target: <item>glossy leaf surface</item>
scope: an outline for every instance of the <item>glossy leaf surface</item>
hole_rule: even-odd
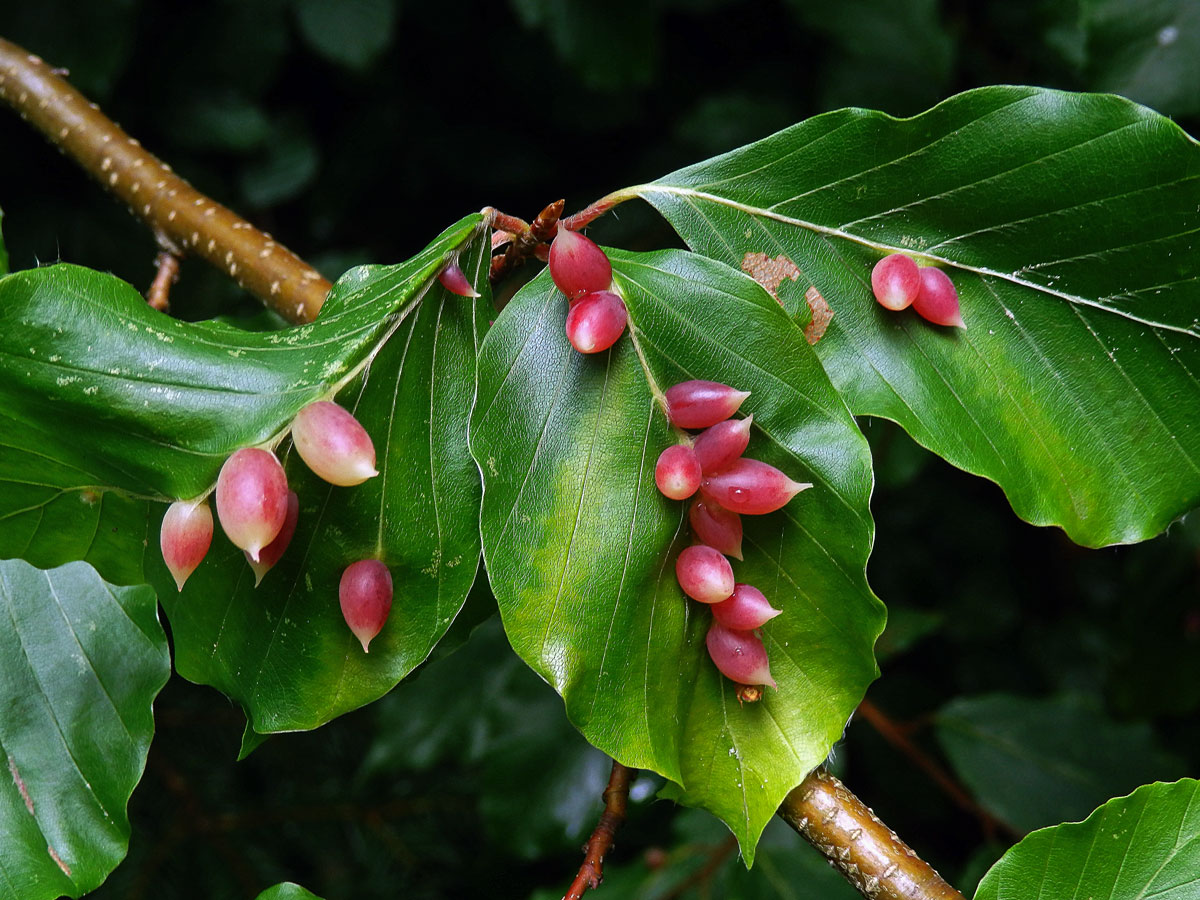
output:
[[[111,588],[84,562],[43,572],[19,560],[0,561],[0,753],[7,768],[0,785],[0,899],[39,900],[67,895],[75,898],[97,887],[126,854],[131,829],[125,808],[142,774],[154,729],[151,704],[171,672],[167,642],[158,618],[154,593],[149,587]]]
[[[480,354],[480,389],[471,427],[472,450],[485,478],[482,531],[488,573],[513,648],[564,696],[569,717],[593,744],[628,765],[654,770],[685,786],[684,800],[721,815],[737,835],[750,863],[758,836],[784,795],[824,758],[876,670],[871,647],[883,624],[883,608],[867,587],[864,570],[874,532],[868,506],[872,481],[867,444],[793,322],[756,283],[719,263],[681,251],[642,255],[612,253],[615,281],[630,311],[630,331],[610,350],[587,358],[571,350],[564,335],[566,302],[544,274],[517,294],[489,333]],[[665,418],[662,390],[687,379],[714,379],[752,392],[741,409],[755,416],[748,454],[816,485],[775,515],[745,517],[745,561],[733,563],[737,579],[758,585],[783,613],[762,630],[780,689],[756,704],[738,705],[734,685],[717,674],[703,646],[711,612],[684,598],[675,579],[674,558],[688,543],[686,503],[667,500],[654,487],[654,464],[662,449],[677,440]]]
[[[356,378],[391,335],[411,332],[410,315],[445,261],[480,231],[480,216],[469,216],[445,231],[421,253],[399,266],[353,270],[343,278],[316,323],[280,331],[244,331],[219,322],[185,323],[153,311],[132,287],[108,275],[64,264],[15,273],[0,280],[0,425],[0,480],[0,549],[45,565],[85,557],[114,583],[143,581],[146,500],[190,499],[210,489],[225,458],[237,448],[278,442],[297,409]]]
[[[640,195],[663,213],[693,250],[745,269],[773,288],[790,314],[809,319],[806,291],[814,285],[833,315],[815,350],[854,413],[893,418],[923,444],[956,465],[1000,483],[1018,515],[1037,524],[1059,524],[1077,542],[1090,546],[1147,539],[1200,500],[1200,253],[1200,147],[1171,121],[1114,96],[1067,94],[1031,88],[995,87],[961,94],[914,118],[901,120],[867,110],[843,110],[818,116],[749,146],[612,195],[615,200]],[[876,260],[895,251],[944,267],[959,290],[967,331],[931,326],[910,312],[890,313],[872,301],[868,275]]]
[[[49,434],[36,427],[9,418],[0,412],[0,558],[20,558],[45,569],[77,559],[90,563],[112,583],[128,585],[145,582],[145,557],[157,547],[157,533],[152,531],[153,503],[120,492],[98,488],[97,474],[79,465],[61,461],[46,453],[46,448],[62,438],[51,425]]]
[[[1108,717],[1095,703],[1074,695],[1038,700],[1002,694],[957,698],[937,713],[936,735],[959,777],[986,810],[1023,833],[1058,822],[1081,820],[1106,799],[1123,794],[1148,781],[1171,779],[1181,774],[1182,764],[1157,747],[1147,723],[1121,724]]]
[[[287,442],[278,447],[291,489],[298,493],[300,509],[296,533],[281,560],[255,589],[255,575],[240,551],[218,533],[208,556],[178,594],[157,554],[152,558],[151,579],[160,589],[175,638],[177,671],[186,678],[217,687],[242,705],[254,730],[261,733],[312,728],[383,695],[425,658],[456,616],[475,578],[479,556],[479,473],[467,450],[467,422],[473,398],[476,351],[488,309],[486,240],[473,240],[461,255],[460,264],[484,296],[472,300],[450,294],[436,282],[437,269],[411,263],[354,269],[336,284],[325,306],[334,312],[358,303],[383,311],[392,295],[420,296],[420,302],[372,352],[365,366],[335,398],[362,423],[374,442],[380,474],[355,487],[334,487],[311,473]],[[338,584],[346,566],[363,559],[382,559],[391,573],[394,591],[391,615],[367,654],[345,624],[339,605]]]
[[[1152,897],[1156,900],[1191,900],[1195,897],[1200,866],[1200,784],[1191,778],[1170,784],[1158,783],[1142,786],[1129,796],[1110,800],[1081,823],[1060,825],[1031,833],[1002,857],[982,880],[974,900],[1028,900],[1032,898],[1101,897],[1123,900]]]

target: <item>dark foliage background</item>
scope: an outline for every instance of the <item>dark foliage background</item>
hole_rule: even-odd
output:
[[[56,64],[123,126],[198,187],[266,228],[333,278],[354,263],[401,261],[459,215],[488,204],[526,218],[562,195],[572,211],[601,195],[741,144],[819,112],[854,104],[907,116],[969,86],[1014,82],[1125,93],[1197,130],[1200,107],[1200,4],[1193,0],[844,0],[838,4],[742,0],[518,0],[450,5],[374,0],[225,0],[175,3],[46,1],[0,9],[0,33]],[[994,486],[950,469],[885,422],[866,422],[877,460],[877,539],[870,580],[892,615],[880,648],[883,673],[868,698],[910,742],[968,790],[985,813],[964,811],[864,715],[853,720],[833,762],[858,794],[965,893],[1019,832],[1086,814],[1095,805],[1144,781],[1200,772],[1200,525],[1193,516],[1150,544],[1092,552],[1017,521]],[[510,653],[482,587],[435,658],[385,700],[314,733],[275,738],[237,764],[242,714],[214,692],[173,680],[155,707],[159,731],[131,811],[135,829],[129,857],[95,897],[249,897],[278,880],[297,880],[323,897],[561,896],[597,814],[608,763],[566,724],[560,700]],[[786,828],[769,829],[756,869],[747,875],[716,820],[654,800],[655,778],[636,783],[631,818],[611,858],[603,897],[854,897]],[[0,116],[0,204],[14,269],[60,259],[111,271],[144,289],[154,273],[151,235],[13,115]],[[172,303],[187,318],[258,307],[203,264],[186,261]],[[623,207],[593,229],[600,240],[634,248],[669,244],[672,234],[647,210]]]

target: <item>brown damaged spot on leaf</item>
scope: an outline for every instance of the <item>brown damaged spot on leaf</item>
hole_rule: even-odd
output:
[[[47,845],[47,852],[67,877],[71,877],[72,873],[70,868],[61,858],[52,846]]]
[[[25,804],[30,815],[36,815],[34,805],[31,797],[19,773],[15,760],[12,755],[8,755],[7,760],[11,775]]]
[[[804,329],[806,338],[809,344],[813,345],[821,339],[833,317],[834,313],[826,300],[814,286],[810,286],[805,293],[805,298],[811,311],[812,317],[810,322]]]
[[[777,289],[785,279],[796,281],[800,274],[798,267],[786,256],[781,254],[773,259],[764,253],[746,252],[742,262],[742,269],[764,288],[782,305]]]

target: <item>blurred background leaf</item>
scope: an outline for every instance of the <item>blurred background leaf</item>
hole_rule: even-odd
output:
[[[589,745],[568,722],[559,696],[512,653],[497,616],[478,625],[462,649],[429,665],[417,680],[405,683],[377,706],[378,735],[365,761],[364,774],[382,778],[398,772],[424,772],[452,762],[480,774],[491,788],[478,799],[490,838],[524,860],[578,846],[591,831],[602,806],[600,798],[609,776],[611,759]]]
[[[1001,694],[992,695],[957,698],[939,711],[936,722],[937,737],[958,776],[990,813],[1023,832],[1066,821],[1080,821],[1109,798],[1125,794],[1146,782],[1172,780],[1183,772],[1181,761],[1161,751],[1146,723],[1118,723],[1104,713],[1093,699],[1074,694],[1039,700]]]
[[[301,34],[313,50],[330,61],[354,70],[366,70],[391,43],[396,17],[396,0],[340,0],[336,4],[323,0],[294,0],[294,7]]]
[[[1172,116],[1194,116],[1200,112],[1200,93],[1195,89],[1200,80],[1200,5],[1192,0],[1081,0],[1080,28],[1083,39],[1083,65],[1086,79],[1097,89],[1120,94]]]

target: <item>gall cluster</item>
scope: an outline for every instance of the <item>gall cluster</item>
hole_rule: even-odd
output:
[[[689,520],[696,543],[682,551],[676,561],[677,580],[686,595],[713,608],[713,619],[706,637],[707,650],[719,671],[739,685],[739,700],[760,700],[763,685],[777,686],[770,672],[767,651],[757,630],[779,613],[755,586],[735,582],[729,557],[742,559],[742,514],[759,515],[776,511],[807,485],[794,482],[774,466],[742,456],[748,446],[752,417],[731,419],[749,393],[716,382],[696,380],[674,385],[665,394],[668,418],[677,429],[701,432],[663,451],[656,464],[655,479],[659,490],[670,499],[685,500],[697,495],[689,508]],[[588,238],[560,226],[547,259],[552,280],[570,303],[565,332],[573,348],[582,353],[596,353],[610,348],[623,334],[629,316],[622,298],[612,291],[612,266],[605,252]]]
[[[871,275],[872,290],[877,301],[885,308],[894,311],[902,310],[910,306],[921,316],[934,324],[964,328],[966,327],[961,315],[957,291],[950,279],[943,270],[933,267],[918,267],[915,261],[902,254],[890,254],[879,261],[873,268]]]
[[[665,392],[669,420],[679,429],[701,430],[699,434],[664,450],[656,463],[655,478],[659,490],[671,500],[693,499],[687,516],[696,542],[679,553],[676,563],[676,576],[685,595],[712,607],[713,619],[706,636],[707,651],[719,671],[739,685],[739,700],[759,700],[763,684],[778,687],[770,674],[767,650],[757,630],[779,613],[756,586],[736,582],[729,557],[742,560],[742,515],[762,515],[778,510],[809,485],[795,482],[774,466],[742,456],[748,446],[752,416],[736,419],[731,418],[749,394],[713,381],[694,380],[675,385]]]
[[[244,554],[256,577],[256,586],[284,554],[294,534],[300,509],[297,494],[289,489],[285,472],[274,453],[259,448],[243,448],[230,455],[220,470],[215,489],[217,516],[226,535]],[[376,453],[369,435],[352,414],[331,401],[317,401],[302,408],[292,422],[291,433],[295,450],[314,473],[331,484],[345,487],[360,484],[376,474]],[[390,611],[393,593],[390,571],[380,560],[368,559],[353,563],[343,572],[339,589],[341,610],[348,625],[365,649],[384,626]],[[180,589],[205,556],[213,537],[213,517],[206,498],[191,501],[179,500],[170,506],[162,522],[160,541],[163,559]]]
[[[610,348],[624,332],[628,317],[627,309],[621,297],[612,290],[612,269],[610,261],[602,249],[587,237],[560,226],[549,250],[548,265],[554,285],[568,298],[569,308],[565,329],[567,338],[574,349],[583,354],[599,353]]]

